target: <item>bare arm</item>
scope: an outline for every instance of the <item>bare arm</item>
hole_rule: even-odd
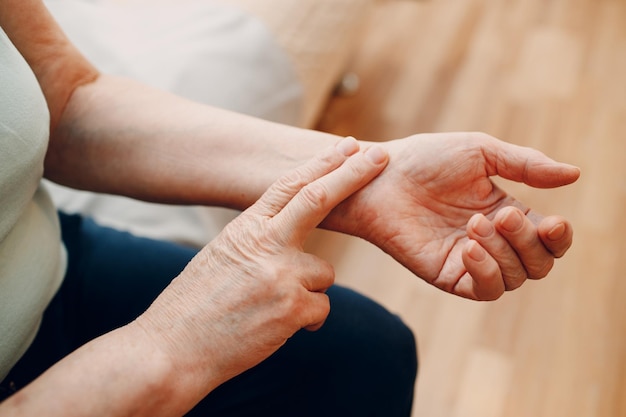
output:
[[[46,162],[46,177],[60,183],[77,188],[128,196],[149,201],[191,204],[217,205],[243,209],[255,202],[272,182],[283,173],[301,164],[320,150],[341,140],[335,136],[273,123],[196,103],[122,78],[100,76],[96,81],[80,87],[73,93],[58,126],[53,133]]]
[[[86,416],[90,415],[125,416],[168,416],[183,415],[188,406],[176,393],[176,381],[181,375],[176,375],[170,359],[157,349],[135,323],[107,334],[85,345],[55,365],[32,383],[0,404],[0,416]]]
[[[76,188],[124,195],[148,201],[220,205],[242,209],[256,201],[272,182],[283,173],[307,160],[317,152],[341,139],[332,135],[280,125],[195,103],[126,79],[101,75],[70,43],[40,0],[3,0],[0,4],[0,24],[34,71],[46,98],[51,115],[51,137],[45,164],[45,175],[53,181]]]

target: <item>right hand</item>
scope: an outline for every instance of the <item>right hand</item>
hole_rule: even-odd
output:
[[[275,182],[257,202],[227,226],[217,238],[199,252],[184,270],[137,321],[147,333],[184,373],[190,373],[206,382],[209,376],[220,383],[259,363],[277,350],[297,331],[303,328],[315,330],[321,327],[331,308],[325,290],[334,283],[334,269],[327,262],[303,251],[304,240],[336,205],[368,183],[383,170],[388,161],[388,154],[378,146],[362,154],[357,141],[346,139]]]
[[[416,135],[382,144],[389,152],[390,162],[386,170],[372,182],[338,206],[322,225],[330,229],[360,237],[378,246],[415,274],[444,291],[474,300],[494,300],[506,291],[518,288],[528,279],[540,279],[546,276],[554,264],[554,259],[563,256],[572,242],[573,231],[571,223],[559,215],[544,216],[536,212],[495,184],[490,177],[496,175],[534,187],[551,188],[573,183],[581,175],[578,168],[552,160],[537,150],[514,145],[480,133],[441,133]]]

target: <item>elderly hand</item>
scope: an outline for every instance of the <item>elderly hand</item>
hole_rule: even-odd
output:
[[[381,175],[334,210],[324,223],[325,227],[362,237],[382,248],[414,273],[440,289],[464,297],[479,300],[497,299],[504,291],[518,288],[527,278],[538,279],[546,276],[553,264],[554,259],[563,255],[572,243],[572,226],[560,216],[541,217],[494,185],[489,177],[495,175],[541,188],[557,187],[577,181],[579,168],[556,162],[535,150],[508,144],[484,134],[474,133],[420,135],[384,143],[390,155],[390,165]]]
[[[362,187],[382,171],[389,157],[381,147],[371,148],[365,153],[359,152],[358,142],[353,139],[345,139],[336,146],[275,182],[258,201],[227,226],[223,232],[199,253],[138,321],[143,328],[181,369],[181,378],[196,376],[193,386],[207,386],[207,371],[220,383],[255,365],[273,353],[300,328],[314,330],[320,327],[329,313],[329,301],[324,292],[334,281],[334,271],[330,264],[302,251],[304,240],[337,204]]]

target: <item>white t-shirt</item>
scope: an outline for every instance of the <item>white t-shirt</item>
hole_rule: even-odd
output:
[[[43,312],[61,284],[66,269],[66,255],[60,237],[60,229],[56,211],[47,193],[40,184],[43,173],[43,163],[49,139],[49,114],[43,93],[32,71],[0,27],[0,381],[4,379],[9,371],[31,344],[38,330]]]

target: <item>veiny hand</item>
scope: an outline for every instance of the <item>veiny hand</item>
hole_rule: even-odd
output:
[[[574,182],[579,176],[579,168],[555,162],[538,151],[509,144],[481,133],[455,133],[420,135],[384,143],[390,155],[389,166],[381,175],[334,210],[324,223],[325,227],[362,237],[382,248],[414,273],[440,289],[464,297],[479,300],[497,299],[504,291],[518,288],[525,280],[545,277],[553,265],[554,259],[563,255],[571,244],[573,231],[569,222],[559,216],[541,217],[494,185],[489,177],[495,175],[541,188],[557,187]]]
[[[300,328],[315,330],[322,325],[329,312],[329,301],[324,292],[334,281],[334,271],[330,264],[302,250],[305,238],[337,204],[362,187],[382,171],[388,160],[388,155],[381,147],[368,149],[366,153],[359,152],[358,141],[344,138],[340,143],[274,183],[258,201],[227,226],[223,232],[199,253],[138,321],[181,369],[181,375],[197,374],[196,380],[188,385],[203,385],[197,381],[208,378],[203,372],[209,370],[220,383],[262,361],[284,344]]]

